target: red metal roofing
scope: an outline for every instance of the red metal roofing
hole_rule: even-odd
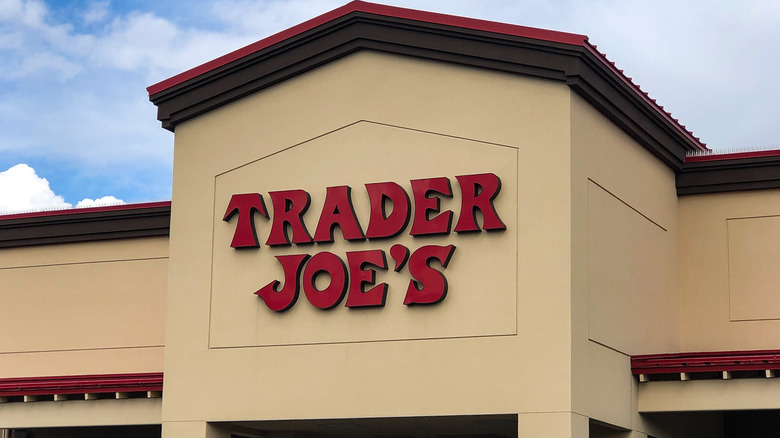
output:
[[[744,159],[780,156],[780,150],[762,150],[760,151],[754,151],[731,153],[717,153],[701,155],[688,156],[685,160],[686,163],[717,161],[739,159]]]
[[[751,371],[774,370],[780,369],[780,350],[758,350],[753,351],[700,352],[690,353],[656,354],[635,356],[631,356],[631,369],[633,374],[667,374],[721,371]]]
[[[130,392],[161,391],[163,386],[163,373],[143,373],[121,374],[91,375],[32,377],[0,379],[0,396],[13,396],[93,393]]]
[[[589,43],[585,40],[584,45],[589,51],[595,55],[609,68],[626,84],[633,89],[638,96],[656,110],[663,117],[674,126],[685,136],[695,144],[701,150],[709,150],[704,143],[683,125],[679,123],[679,120],[674,118],[671,113],[665,110],[663,106],[659,105],[655,99],[650,98],[648,92],[642,90],[640,86],[634,83],[632,79],[624,74],[624,72],[616,67],[615,62],[609,61],[605,54],[597,50],[597,46]]]
[[[0,214],[0,220],[6,220],[26,218],[42,217],[77,214],[100,212],[131,210],[160,207],[171,207],[171,201],[161,201],[159,202],[138,203],[82,208],[74,208],[58,210],[41,211],[24,213],[4,214]]]

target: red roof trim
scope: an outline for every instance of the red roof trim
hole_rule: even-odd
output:
[[[152,85],[146,88],[150,96],[177,85],[256,52],[298,35],[353,12],[359,12],[468,29],[566,44],[584,47],[594,55],[626,84],[642,99],[695,145],[699,150],[708,150],[706,145],[662,107],[611,62],[594,45],[588,44],[588,36],[510,24],[409,9],[372,3],[356,0],[343,6],[244,47]]]
[[[246,56],[353,12],[360,12],[437,24],[542,40],[581,46],[587,41],[587,36],[562,32],[443,14],[422,11],[378,4],[361,1],[353,1],[343,6],[244,47],[152,85],[146,88],[150,96],[155,94]]]
[[[617,68],[614,62],[609,61],[606,55],[597,50],[596,46],[591,44],[586,41],[584,45],[589,51],[600,59],[604,65],[608,67],[619,78],[627,85],[633,89],[637,95],[653,108],[664,118],[677,128],[677,130],[690,140],[701,150],[709,150],[705,144],[701,142],[700,138],[696,137],[684,126],[660,105],[654,99],[650,98],[648,93],[642,90],[641,87],[633,82],[632,78],[626,76],[623,71]]]
[[[759,350],[754,351],[704,352],[643,355],[631,357],[631,364],[632,374],[668,374],[702,372],[780,370],[780,350]]]
[[[162,201],[158,202],[136,203],[84,208],[74,208],[59,210],[42,211],[26,213],[8,214],[6,215],[0,214],[0,220],[5,220],[29,218],[55,216],[88,213],[133,210],[147,209],[145,208],[167,207],[171,207],[171,201]]]
[[[163,386],[163,373],[143,373],[121,374],[89,375],[16,378],[0,379],[0,396],[48,395],[61,394],[95,393],[161,391]]]
[[[739,159],[745,159],[780,156],[780,149],[776,150],[771,150],[755,151],[735,153],[715,154],[692,156],[686,157],[685,162],[688,163],[702,162],[717,161]]]

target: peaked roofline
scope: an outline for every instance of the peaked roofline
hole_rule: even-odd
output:
[[[588,36],[490,21],[430,12],[354,0],[345,5],[287,29],[268,37],[147,87],[150,96],[244,57],[310,30],[351,13],[358,12],[430,23],[488,32],[581,46],[587,41]]]
[[[248,56],[352,13],[363,13],[393,18],[411,20],[429,24],[458,27],[458,28],[570,45],[585,48],[596,56],[624,82],[635,91],[637,96],[642,99],[671,124],[699,150],[708,150],[705,144],[653,99],[611,62],[596,47],[588,42],[588,37],[584,35],[484,20],[424,11],[372,3],[359,0],[355,0],[345,5],[222,56],[147,87],[147,91],[150,97]]]
[[[736,159],[686,159],[690,152],[708,151],[705,144],[653,99],[582,35],[567,33],[381,5],[360,1],[353,2],[149,87],[150,99],[158,108],[157,117],[164,128],[174,132],[177,125],[237,100],[362,50],[374,51],[563,82],[677,174],[678,195],[773,188],[780,188],[780,156],[754,154]]]

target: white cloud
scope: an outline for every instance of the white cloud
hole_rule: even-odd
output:
[[[217,0],[212,3],[211,15],[233,29],[238,28],[244,33],[255,36],[256,40],[280,31],[343,5],[346,1],[340,0],[297,0],[260,2],[253,0]]]
[[[92,26],[87,29],[76,28],[73,23],[55,23],[46,4],[37,0],[0,0],[0,49],[7,49],[6,53],[0,52],[0,79],[21,79],[38,72],[56,72],[60,78],[68,79],[83,71],[92,73],[96,69],[105,68],[137,72],[149,82],[160,80],[248,44],[269,31],[262,25],[249,30],[239,27],[218,31],[187,27],[151,12],[132,11],[123,13],[112,10],[109,1],[92,2],[78,14],[81,23]]]
[[[83,208],[103,206],[116,205],[125,204],[124,201],[113,196],[106,196],[95,199],[86,198],[80,201],[76,204],[76,208]]]
[[[134,70],[144,66],[152,66],[166,63],[168,54],[171,49],[170,42],[176,39],[179,31],[174,24],[151,13],[132,13],[125,17],[114,18],[110,26],[110,32],[98,40],[92,58],[93,62],[116,68]]]
[[[14,166],[0,173],[0,213],[37,210],[70,208],[71,204],[67,203],[62,196],[58,196],[51,190],[48,180],[37,175],[34,169],[23,163]]]
[[[23,23],[29,26],[36,27],[42,27],[44,18],[47,13],[47,7],[43,2],[34,0],[29,0],[21,4],[23,5],[18,12]]]
[[[114,18],[103,34],[91,41],[82,42],[90,48],[84,52],[84,61],[91,66],[104,67],[141,73],[147,80],[147,85],[196,66],[257,40],[256,34],[237,32],[233,30],[225,32],[215,32],[207,30],[183,27],[176,23],[151,13],[132,12]]]
[[[155,121],[155,107],[149,103],[144,87],[344,4],[347,0],[194,0],[187,8],[169,7],[166,2],[114,2],[99,0],[72,3],[66,11],[52,0],[0,0],[0,169],[43,158],[58,165],[55,170],[84,185],[83,193],[67,193],[68,200],[100,195],[89,190],[98,187],[132,201],[170,197],[170,173],[172,158],[172,136]],[[780,25],[780,2],[749,0],[738,2],[694,0],[678,2],[600,0],[592,3],[578,0],[492,0],[484,3],[471,0],[382,0],[405,7],[585,34],[657,100],[713,147],[777,143],[775,103],[780,89],[774,86],[780,64],[773,55]],[[53,181],[61,175],[50,172],[47,176]]]
[[[83,21],[88,24],[91,24],[103,21],[107,18],[109,14],[109,10],[110,2],[106,1],[99,1],[97,2],[93,2],[88,5],[88,9],[83,12],[81,16]]]
[[[64,80],[71,78],[77,74],[82,70],[81,66],[72,62],[61,56],[50,52],[41,52],[32,54],[22,60],[20,64],[8,66],[4,68],[0,68],[0,76],[11,79],[25,77],[32,74],[44,71],[57,73],[59,78]]]
[[[15,32],[4,33],[0,33],[0,50],[7,49],[17,49],[21,47],[24,40],[22,32],[15,31]]]
[[[0,173],[0,214],[4,214],[16,212],[24,212],[73,208],[72,204],[65,201],[64,197],[56,194],[52,190],[47,179],[39,176],[33,168],[26,164],[20,163]],[[109,195],[95,199],[85,198],[77,203],[76,208],[82,208],[115,205],[126,204],[123,200]]]

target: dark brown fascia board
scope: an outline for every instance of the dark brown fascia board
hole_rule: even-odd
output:
[[[677,192],[678,196],[762,189],[775,189],[780,188],[780,155],[779,156],[765,157],[710,161],[691,163],[686,163],[681,172],[677,174],[676,181]]]
[[[586,47],[495,33],[358,12],[354,12],[152,95],[150,99],[158,108],[158,117],[164,128],[173,131],[177,124],[359,50],[373,50],[566,82],[571,88],[677,173],[682,168],[686,151],[699,149],[626,84]]]
[[[76,212],[64,215],[46,215],[0,220],[0,248],[8,248],[38,245],[96,241],[114,239],[161,236],[168,236],[170,229],[170,205],[145,208],[80,213]]]
[[[699,149],[690,140],[681,136],[678,130],[658,115],[657,111],[637,96],[636,91],[615,77],[608,67],[590,51],[583,51],[579,59],[579,68],[567,75],[567,82],[569,86],[631,137],[677,173],[682,169],[687,151]]]
[[[484,62],[490,62],[489,53],[496,51],[495,46],[489,38],[482,42],[471,38],[462,38],[449,27],[357,12],[349,14],[233,62],[205,73],[193,79],[150,96],[150,100],[158,106],[158,118],[166,129],[172,129],[180,122],[319,66],[360,50],[366,49],[474,65],[480,62],[469,58],[476,56]],[[528,64],[523,73],[564,80],[563,72],[559,69],[541,68]],[[504,61],[507,65],[502,66],[502,60],[495,59],[492,67],[510,71],[517,71],[516,61]],[[572,45],[558,44],[564,50],[571,50]],[[528,48],[533,49],[534,44],[528,44]],[[437,33],[434,29],[444,30]],[[494,38],[493,34],[485,33]]]

